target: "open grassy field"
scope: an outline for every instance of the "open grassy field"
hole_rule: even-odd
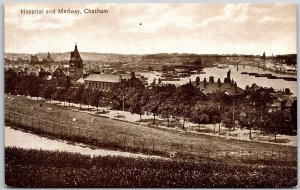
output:
[[[138,124],[120,121],[79,112],[71,108],[58,106],[53,104],[47,104],[42,100],[31,100],[24,97],[18,97],[12,96],[16,99],[13,102],[5,98],[5,109],[14,111],[26,115],[35,117],[55,123],[65,124],[71,126],[76,126],[82,129],[91,129],[93,134],[87,130],[80,130],[79,133],[83,136],[92,136],[101,139],[109,138],[109,142],[113,142],[122,143],[125,137],[128,144],[132,143],[133,144],[143,146],[147,148],[169,152],[172,151],[185,151],[196,154],[200,152],[219,152],[231,150],[238,152],[242,151],[255,153],[257,157],[264,157],[263,153],[271,154],[271,152],[276,152],[283,155],[296,157],[296,147],[255,142],[232,140],[216,137],[187,133],[181,133],[174,131],[163,129],[147,127],[143,127],[139,129]],[[61,130],[65,133],[69,133],[72,129],[69,127],[56,125],[56,130]],[[72,118],[77,118],[78,122],[76,123],[72,122]],[[95,123],[91,122],[92,117],[96,119]],[[34,110],[30,108],[34,106]],[[52,108],[52,110],[46,109],[48,108]]]
[[[221,162],[205,159],[200,161],[155,159],[145,159],[105,156],[90,157],[79,154],[74,154],[62,152],[55,152],[36,150],[27,150],[15,148],[5,148],[5,184],[11,187],[207,187],[230,187],[234,188],[241,187],[293,187],[297,185],[297,168],[291,164],[284,163],[260,162],[245,162],[241,163],[231,162]]]

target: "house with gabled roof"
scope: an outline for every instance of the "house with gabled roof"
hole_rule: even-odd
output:
[[[130,74],[124,74],[120,75],[110,74],[91,74],[84,78],[81,78],[76,81],[79,84],[83,84],[86,89],[90,89],[104,91],[110,91],[115,86],[119,83],[123,82],[129,87],[137,86],[139,85],[143,85],[143,83],[142,82],[138,75],[137,78],[133,72]]]
[[[242,88],[238,87],[236,82],[232,81],[228,82],[224,82],[224,83],[219,80],[216,82],[215,83],[214,78],[215,77],[211,76],[208,82],[205,77],[203,81],[196,81],[192,82],[193,85],[201,91],[206,94],[221,93],[225,93],[233,97],[237,97],[241,95],[243,95],[244,91]]]
[[[281,91],[280,92],[270,93],[270,94],[273,98],[273,104],[272,102],[269,106],[269,111],[284,110],[289,108],[290,109],[293,105],[293,103],[296,103],[297,98],[285,93]]]

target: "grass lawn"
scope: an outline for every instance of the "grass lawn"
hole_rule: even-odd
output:
[[[199,161],[183,160],[179,159],[171,160],[162,159],[132,158],[106,156],[91,157],[79,154],[53,151],[55,152],[36,150],[27,150],[15,148],[5,148],[5,184],[11,187],[111,187],[203,187],[207,188],[212,187],[223,187],[240,188],[245,187],[260,188],[267,187],[271,188],[277,187],[281,188],[294,187],[297,185],[297,167],[289,163],[255,162],[244,162],[240,163],[234,162],[222,162],[205,159]]]
[[[259,157],[264,157],[263,153],[267,150],[267,154],[271,157],[271,152],[295,157],[297,148],[289,146],[245,141],[233,140],[203,135],[188,133],[180,133],[176,131],[147,127],[144,126],[139,129],[138,124],[110,119],[76,111],[71,108],[59,106],[54,104],[48,104],[41,100],[31,100],[24,97],[18,97],[14,96],[15,100],[13,101],[5,99],[5,109],[11,110],[16,112],[35,117],[55,123],[59,123],[82,128],[79,132],[82,136],[92,136],[98,139],[104,139],[113,142],[122,143],[126,133],[126,142],[128,145],[139,146],[144,146],[145,148],[168,152],[173,151],[183,151],[187,153],[191,153],[197,155],[210,151],[211,153],[222,152],[226,151],[230,152],[234,151],[239,152],[243,151],[244,154],[251,152]],[[69,133],[70,127],[57,125],[55,130],[62,130],[63,133]],[[77,118],[78,122],[76,123],[72,122],[72,118]],[[95,123],[92,123],[91,118],[95,118]],[[83,130],[83,129],[90,129],[93,131]],[[52,108],[52,110],[46,109],[48,108]],[[36,109],[31,109],[32,106]],[[185,145],[182,147],[179,145]]]

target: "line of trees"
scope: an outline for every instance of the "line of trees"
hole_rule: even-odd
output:
[[[251,133],[253,129],[258,129],[262,132],[269,132],[274,134],[276,140],[276,134],[290,133],[292,129],[291,120],[289,110],[282,110],[274,112],[269,112],[267,105],[273,101],[269,94],[275,91],[271,88],[268,89],[259,87],[257,85],[247,86],[244,95],[239,97],[232,97],[228,96],[224,93],[205,94],[197,88],[190,82],[178,87],[171,84],[157,84],[154,82],[149,86],[136,86],[130,87],[125,83],[120,83],[113,88],[110,92],[104,92],[96,90],[85,89],[82,85],[77,88],[57,88],[44,82],[40,76],[31,75],[17,76],[14,72],[8,71],[5,75],[5,92],[13,94],[28,95],[35,97],[41,97],[46,99],[63,101],[66,104],[72,105],[72,103],[83,104],[90,106],[101,107],[109,106],[113,109],[119,110],[123,109],[132,113],[139,114],[141,120],[143,114],[153,114],[153,124],[156,124],[156,118],[159,116],[167,120],[168,127],[171,119],[182,119],[181,127],[184,128],[187,120],[199,124],[212,124],[219,123],[219,130],[221,122],[230,130],[236,127],[247,128],[249,131],[249,138],[252,138]]]

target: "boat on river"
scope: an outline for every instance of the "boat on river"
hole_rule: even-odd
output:
[[[272,74],[257,74],[259,73],[255,74],[255,77],[265,77],[272,76]]]
[[[180,78],[167,77],[165,78],[161,78],[161,81],[180,81]]]
[[[266,77],[269,79],[278,79],[278,77],[273,75],[271,75]]]
[[[297,81],[297,78],[291,77],[283,77],[284,80],[289,81]]]
[[[249,72],[251,73],[247,73],[251,76],[254,76],[259,73]]]
[[[217,68],[228,68],[229,66],[230,65],[219,64],[218,63]]]

